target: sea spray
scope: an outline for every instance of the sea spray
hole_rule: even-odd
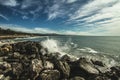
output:
[[[56,54],[54,55],[58,54],[59,55],[59,59],[60,58],[65,55],[67,55],[74,60],[78,59],[78,58],[65,52],[65,50],[66,50],[70,51],[67,49],[71,49],[66,45],[68,44],[64,44],[67,46],[60,46],[61,43],[57,40],[47,38],[46,40],[42,41],[41,40],[41,45],[45,48],[47,49],[49,54],[54,54],[52,55]]]

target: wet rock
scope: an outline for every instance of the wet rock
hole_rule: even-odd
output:
[[[43,69],[44,68],[43,65],[42,60],[34,59],[33,59],[31,64],[31,68],[33,72],[40,73]]]
[[[9,63],[5,62],[0,62],[0,68],[1,70],[5,70],[11,68],[11,65]]]
[[[8,53],[12,51],[12,46],[8,44],[6,44],[0,47],[0,56],[4,56],[8,55]]]
[[[99,65],[97,66],[105,67],[105,64],[101,61],[95,60],[91,60],[94,65]]]
[[[96,78],[92,80],[111,80],[110,78],[103,76],[99,76],[95,77]],[[93,79],[89,79],[91,80]]]
[[[91,76],[100,74],[99,73],[99,72],[91,62],[86,58],[80,58],[80,59],[74,62],[72,62],[70,63],[71,71],[71,76],[73,76],[73,77],[77,75],[84,77],[86,77],[86,75]]]
[[[75,77],[70,79],[71,80],[86,80],[82,77],[78,76]]]
[[[8,52],[13,50],[11,45],[10,44],[6,44],[2,46],[1,47],[1,48],[6,49],[7,49]]]
[[[17,76],[18,78],[20,75],[23,71],[23,67],[21,63],[12,63],[12,70],[13,74]]]
[[[60,78],[60,72],[57,70],[45,70],[40,74],[40,78],[42,78],[39,80],[59,80]]]
[[[111,71],[116,74],[116,75],[120,77],[120,66],[114,66],[116,67],[111,67]]]
[[[99,74],[99,72],[90,61],[85,58],[80,58],[79,61],[79,67],[83,70],[89,74]]]
[[[60,71],[62,79],[63,78],[68,78],[70,75],[70,67],[67,62],[63,61],[56,61],[55,66],[56,64],[56,68]]]
[[[3,74],[0,74],[0,80],[2,80],[4,76]]]
[[[111,67],[109,70],[102,61],[90,60],[86,58],[74,59],[71,56],[67,55],[61,56],[61,53],[58,52],[50,54],[47,49],[42,46],[38,43],[36,42],[26,41],[28,42],[23,42],[17,43],[10,45],[5,45],[0,48],[0,80],[120,80],[120,68],[119,66]]]
[[[49,61],[45,61],[44,68],[47,69],[54,69],[54,64]]]
[[[18,60],[21,56],[19,52],[14,52],[12,57],[14,58],[18,58]]]
[[[67,55],[63,55],[65,56],[62,56],[61,60],[69,62],[71,61],[71,58]]]

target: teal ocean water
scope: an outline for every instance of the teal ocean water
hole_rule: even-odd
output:
[[[41,43],[45,43],[44,44],[47,49],[48,47],[51,52],[53,51],[54,52],[59,52],[68,54],[72,55],[76,57],[86,57],[92,59],[90,58],[94,59],[93,58],[95,59],[104,61],[108,65],[115,65],[120,63],[120,37],[104,36],[106,37],[100,36],[48,36],[46,37],[39,37],[19,39],[15,39],[12,41],[24,41],[22,40],[29,41],[36,41]]]

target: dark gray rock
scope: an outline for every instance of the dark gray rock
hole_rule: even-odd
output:
[[[49,61],[45,61],[44,65],[44,69],[54,69],[54,64]]]
[[[78,64],[80,65],[78,65],[80,69],[81,69],[88,73],[89,74],[99,74],[99,72],[89,60],[86,59],[88,58],[81,58],[78,60]]]
[[[97,66],[105,67],[105,64],[101,61],[95,60],[91,60],[94,65],[99,65]]]
[[[43,65],[42,60],[34,59],[33,58],[31,65],[31,69],[33,72],[40,73],[43,69],[44,68]]]
[[[84,78],[79,76],[74,76],[76,77],[69,79],[72,80],[86,80]]]
[[[59,80],[60,78],[60,72],[57,70],[44,70],[40,75],[40,79],[38,80]]]
[[[63,78],[68,78],[70,75],[70,67],[68,63],[64,61],[57,61],[57,59],[55,64],[57,69],[60,71],[62,79]]]

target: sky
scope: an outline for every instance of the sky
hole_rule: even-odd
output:
[[[5,28],[5,29],[9,28],[13,30],[25,32],[36,33],[51,33],[66,34],[81,35],[85,35],[104,36],[120,36],[120,0],[0,0],[0,27]]]

